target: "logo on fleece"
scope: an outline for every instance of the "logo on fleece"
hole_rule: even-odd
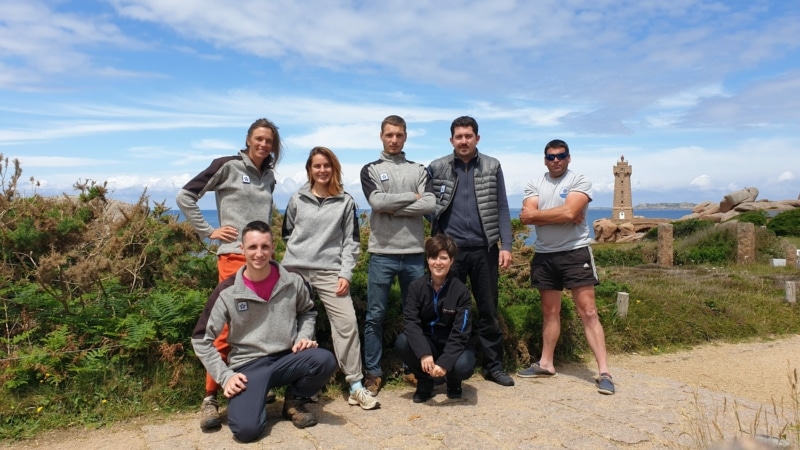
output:
[[[569,191],[567,187],[564,187],[560,192],[559,196],[564,199],[566,199],[567,195],[568,195]]]
[[[248,175],[242,175],[242,180],[243,184],[249,184],[251,183],[250,179]]]
[[[381,173],[380,175],[380,179],[382,182],[390,180],[389,179],[389,177],[387,173]]]
[[[242,301],[237,303],[237,307],[238,311],[244,311],[248,310],[248,307],[246,302]]]

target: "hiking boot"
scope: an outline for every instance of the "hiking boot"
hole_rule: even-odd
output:
[[[287,391],[284,398],[284,404],[282,412],[282,416],[287,420],[291,420],[294,426],[298,428],[304,428],[316,425],[317,424],[317,420],[316,416],[305,408],[308,399],[294,396],[294,395]]]
[[[363,385],[369,392],[373,397],[378,395],[381,388],[382,378],[379,376],[366,375],[364,379]]]
[[[417,380],[414,374],[410,372],[406,373],[404,373],[402,377],[403,381],[410,385],[415,386],[417,385]]]
[[[609,395],[613,395],[615,392],[615,388],[612,376],[608,373],[601,373],[599,378],[597,378],[596,383],[598,392],[602,394]]]
[[[486,372],[485,377],[487,380],[492,381],[500,385],[505,386],[514,386],[515,382],[510,376],[503,371],[498,369],[491,372]]]
[[[267,404],[270,404],[275,402],[276,401],[276,397],[272,389],[269,389],[267,392],[265,399]]]
[[[370,410],[375,408],[379,406],[379,402],[374,398],[366,388],[362,388],[350,393],[348,400],[348,404],[352,406],[359,406],[365,410]]]
[[[219,408],[217,399],[212,396],[204,398],[201,407],[201,417],[200,426],[202,430],[207,430],[219,427],[221,426],[221,420],[219,414]]]

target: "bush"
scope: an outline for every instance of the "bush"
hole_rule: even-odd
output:
[[[657,253],[657,249],[653,244],[639,242],[632,244],[619,244],[615,243],[597,244],[592,247],[592,250],[597,266],[634,266],[656,262]]]
[[[778,214],[767,224],[767,228],[772,231],[778,236],[800,236],[800,208],[795,208],[795,209],[784,211]]]
[[[721,225],[716,227],[704,229],[677,243],[675,250],[674,263],[679,265],[696,264],[722,264],[728,262],[735,261],[736,255],[737,238],[735,228],[736,227]]]
[[[754,210],[745,212],[731,219],[742,223],[752,223],[758,227],[767,225],[768,219],[768,214],[763,210]]]

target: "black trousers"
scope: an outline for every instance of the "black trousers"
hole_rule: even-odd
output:
[[[417,357],[409,345],[405,332],[398,335],[395,344],[395,350],[402,360],[415,376],[419,387],[429,386],[433,388],[433,378],[422,370],[420,358]],[[445,378],[449,384],[460,384],[460,382],[468,378],[473,374],[475,365],[475,355],[471,348],[467,347],[458,358],[455,363],[453,368],[447,373]],[[431,349],[434,362],[440,357],[444,349],[444,345],[439,345],[426,336]]]
[[[475,300],[478,312],[476,331],[478,335],[482,352],[482,366],[489,372],[503,369],[504,346],[502,329],[498,321],[498,293],[499,249],[496,244],[490,247],[459,247],[451,272],[456,277],[467,285],[467,277],[471,284],[472,293]]]

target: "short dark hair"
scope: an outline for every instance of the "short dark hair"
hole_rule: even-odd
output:
[[[272,232],[269,224],[265,222],[260,220],[255,220],[257,221],[252,221],[247,224],[242,231],[241,238],[243,244],[245,236],[249,232],[255,231],[268,234],[272,237]]]
[[[570,154],[569,148],[566,142],[562,140],[558,139],[554,139],[547,143],[544,149],[544,153],[546,156],[548,150],[552,148],[553,149],[563,148],[567,154]]]
[[[454,259],[457,253],[457,247],[454,241],[447,235],[440,233],[427,239],[425,246],[426,257],[429,258],[435,257],[439,255],[440,251],[445,250],[450,258]]]
[[[399,126],[403,128],[404,134],[407,130],[406,123],[404,119],[397,115],[389,115],[382,121],[381,126],[381,135],[384,131],[385,125],[389,124],[390,125]]]
[[[450,126],[451,136],[452,138],[454,135],[454,131],[456,127],[471,127],[476,136],[478,133],[478,125],[477,121],[473,118],[469,116],[462,116],[455,119]]]
[[[281,141],[278,127],[271,121],[265,118],[260,118],[253,122],[250,126],[247,133],[245,145],[247,149],[247,142],[250,138],[255,130],[259,128],[266,128],[271,130],[273,134],[273,139],[272,150],[270,154],[266,159],[267,167],[271,169],[274,169],[281,157]]]

